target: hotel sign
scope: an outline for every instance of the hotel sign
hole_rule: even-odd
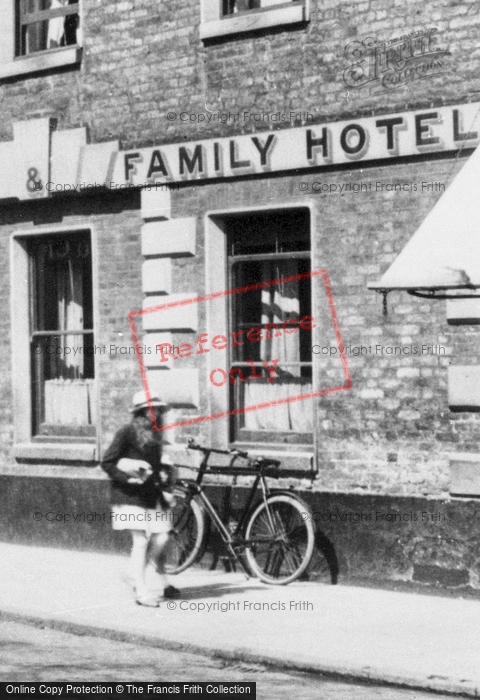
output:
[[[457,106],[453,106],[328,123],[234,137],[168,145],[128,151],[119,154],[114,171],[114,180],[137,186],[143,186],[157,182],[179,182],[198,179],[202,180],[243,176],[254,174],[307,169],[361,161],[384,160],[398,157],[475,147],[479,144],[480,124],[480,102]]]
[[[159,183],[171,183],[241,177],[276,172],[301,171],[358,162],[385,162],[389,159],[438,152],[456,151],[465,148],[475,148],[480,142],[480,102],[324,123],[237,136],[164,145],[121,151],[117,141],[87,144],[86,128],[56,131],[46,119],[24,121],[14,125],[14,141],[0,143],[0,160],[15,167],[0,169],[0,199],[13,198],[22,199],[41,198],[64,192],[77,193],[94,190],[117,190],[132,187],[145,187]]]

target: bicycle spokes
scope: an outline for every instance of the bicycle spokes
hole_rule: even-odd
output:
[[[166,569],[168,573],[179,573],[195,562],[201,556],[206,540],[206,534],[205,517],[201,508],[195,499],[190,498],[185,494],[178,494],[178,503],[174,510],[174,526],[170,534],[166,557]]]
[[[299,569],[306,555],[308,544],[304,524],[300,518],[300,514],[292,509],[289,503],[268,503],[264,509],[257,518],[249,539],[249,544],[256,561],[265,574],[275,579],[293,574]]]

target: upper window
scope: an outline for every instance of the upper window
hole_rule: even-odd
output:
[[[0,78],[10,78],[80,64],[82,56],[81,7],[82,0],[0,0],[0,26],[2,30],[2,40],[0,44]]]
[[[289,6],[293,0],[223,0],[223,16],[228,16],[236,13],[252,11],[253,10],[258,10],[267,9],[276,6]]]
[[[229,269],[230,273],[229,286],[236,288],[265,283],[265,287],[232,295],[230,313],[230,333],[234,333],[237,340],[232,346],[229,366],[230,406],[233,418],[231,439],[244,441],[259,440],[263,442],[308,443],[312,440],[312,413],[310,401],[288,400],[312,391],[312,331],[315,322],[311,314],[310,242],[308,212],[296,211],[279,214],[259,215],[235,218],[228,221]],[[261,405],[262,409],[238,413],[235,409]]]
[[[309,17],[309,0],[201,0],[202,10],[202,18],[200,28],[201,39],[207,39],[225,35],[256,31],[266,28],[307,21]]]
[[[16,33],[15,56],[27,56],[39,52],[78,44],[79,18],[79,5],[78,0],[16,0]]]
[[[92,262],[90,236],[88,232],[73,234],[61,234],[54,236],[36,236],[30,240],[29,249],[31,275],[30,292],[31,308],[30,337],[32,378],[33,436],[93,436],[95,432],[95,406],[93,313],[92,292]]]

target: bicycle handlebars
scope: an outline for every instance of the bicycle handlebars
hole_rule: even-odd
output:
[[[233,448],[229,450],[223,450],[205,447],[195,443],[194,439],[190,438],[188,441],[188,449],[196,450],[202,452],[207,456],[212,453],[219,454],[229,455],[233,457],[237,456],[246,459],[252,460],[255,465],[260,466],[265,465],[277,467],[282,463],[280,461],[261,456],[256,456],[253,458],[249,456],[248,452],[243,451],[236,448]]]
[[[195,443],[194,439],[190,438],[188,441],[188,448],[191,449],[200,451],[204,453],[204,454],[211,453],[230,455],[236,455],[243,458],[248,459],[248,453],[237,449],[223,450],[205,447]]]

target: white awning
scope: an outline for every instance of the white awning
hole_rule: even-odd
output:
[[[396,289],[431,292],[442,290],[470,290],[474,293],[475,288],[480,288],[480,147],[478,147],[427,216],[400,254],[378,282],[369,284],[369,288],[386,291]]]

